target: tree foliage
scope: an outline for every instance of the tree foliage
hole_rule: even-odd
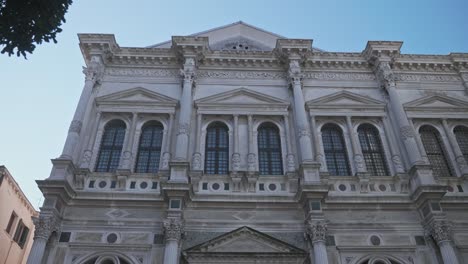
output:
[[[35,50],[36,44],[40,44],[44,41],[57,43],[55,36],[63,30],[59,27],[66,22],[64,17],[69,7],[72,3],[72,0],[0,0],[0,48],[3,47],[1,51],[2,54],[6,53],[10,56],[16,53],[17,56],[23,55],[26,59],[26,52],[31,53]]]

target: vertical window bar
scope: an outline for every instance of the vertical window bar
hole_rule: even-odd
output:
[[[278,129],[275,124],[267,123],[259,127],[257,140],[258,144],[259,166],[259,171],[260,175],[283,175],[283,170],[281,146],[281,142]]]
[[[323,126],[321,131],[325,157],[327,165],[328,171],[331,175],[336,176],[347,176],[351,175],[350,170],[348,157],[346,148],[345,143],[341,129],[337,125],[331,124],[327,124]]]
[[[115,120],[109,122],[106,126],[102,139],[96,167],[96,172],[111,172],[118,168],[119,163],[124,141],[125,136],[125,132],[126,126],[124,122],[120,120]]]
[[[156,122],[151,122],[143,127],[140,139],[138,150],[137,160],[135,168],[135,172],[140,173],[157,173],[159,169],[160,156],[161,152],[162,143],[163,135],[163,127],[160,123]]]
[[[445,150],[443,146],[441,138],[439,132],[434,128],[428,125],[421,127],[419,131],[421,139],[429,161],[432,166],[433,171],[435,175],[440,177],[449,176],[453,175],[449,164],[447,158]]]
[[[457,142],[461,151],[466,162],[468,162],[468,128],[463,126],[457,126],[456,128],[455,126],[454,132]]]
[[[373,176],[385,176],[389,175],[387,164],[385,160],[385,155],[383,149],[382,144],[378,130],[373,126],[368,124],[364,124],[358,127],[358,135],[364,159],[368,172]]]
[[[229,147],[228,128],[224,124],[219,122],[215,122],[208,127],[207,132],[206,138],[205,161],[205,173],[210,174],[228,174],[229,158]]]

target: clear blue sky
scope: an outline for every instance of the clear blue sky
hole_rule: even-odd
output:
[[[359,52],[363,50],[368,40],[404,40],[402,52],[421,54],[447,54],[451,52],[468,52],[468,0],[413,0],[397,1],[369,0],[315,1],[311,0],[299,1],[254,0],[170,1],[149,0],[145,1],[89,0],[75,0],[66,16],[67,22],[58,38],[58,44],[44,44],[37,47],[33,55],[28,55],[28,60],[0,55],[0,164],[5,164],[37,209],[42,196],[34,180],[48,177],[51,167],[50,159],[60,155],[71,119],[84,83],[81,68],[84,64],[78,45],[77,33],[114,33],[120,46],[144,47],[170,39],[172,35],[187,35],[242,20],[247,23],[290,38],[314,38],[314,46],[329,51],[346,51]]]

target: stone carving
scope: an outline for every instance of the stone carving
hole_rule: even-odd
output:
[[[239,153],[233,153],[231,161],[232,161],[232,167],[233,171],[239,171],[240,169],[241,158]]]
[[[289,68],[288,75],[289,81],[294,85],[300,84],[301,81],[304,76],[303,75],[301,72],[301,68],[298,60],[292,60],[289,64]]]
[[[456,161],[459,167],[463,172],[468,165],[467,162],[464,157],[465,156],[458,156],[457,158],[456,156]]]
[[[376,69],[376,74],[378,79],[385,88],[389,86],[394,86],[395,84],[395,77],[389,63],[387,62],[383,62],[379,63]]]
[[[318,242],[325,242],[326,238],[327,226],[327,224],[323,221],[314,222],[309,220],[308,222],[307,220],[307,231],[313,243]]]
[[[363,157],[361,154],[357,154],[354,156],[354,160],[357,170],[361,172],[365,170],[365,165]]]
[[[53,231],[57,231],[58,229],[58,223],[55,217],[51,216],[47,216],[41,215],[38,217],[32,217],[32,220],[35,226],[35,228],[34,239],[39,238],[41,238],[47,240]]]
[[[306,128],[299,128],[298,130],[298,134],[297,132],[299,138],[303,137],[305,136],[310,138],[310,134],[311,135],[308,129]]]
[[[316,159],[321,165],[321,169],[324,170],[325,168],[325,159],[323,154],[318,154],[316,155]]]
[[[102,78],[104,74],[104,67],[102,63],[101,58],[96,56],[92,56],[91,59],[92,60],[88,63],[88,67],[83,67],[83,74],[85,74],[85,77],[87,81],[91,81],[95,83],[96,84],[100,84]]]
[[[249,153],[248,156],[248,171],[251,172],[255,171],[256,167],[256,155],[253,153]]]
[[[230,79],[286,79],[286,73],[282,72],[271,72],[249,71],[209,71],[197,71],[197,77],[202,78],[209,78]]]
[[[295,170],[295,158],[294,154],[288,154],[287,157],[287,167],[289,172],[294,172]]]
[[[184,79],[184,81],[192,82],[194,80],[195,76],[195,62],[194,58],[186,58],[183,67],[183,69],[180,69],[180,74]]]
[[[182,123],[180,124],[179,125],[179,129],[177,135],[184,134],[188,136],[190,133],[190,124],[188,123]]]
[[[81,130],[82,126],[82,122],[78,120],[73,120],[70,125],[68,132],[70,133],[73,132],[79,134]]]
[[[124,151],[122,154],[122,165],[121,165],[123,169],[130,169],[131,165],[132,156],[132,152],[128,151]]]
[[[192,159],[192,170],[201,170],[201,166],[202,162],[201,159],[202,161],[201,154],[197,152],[193,154]]]
[[[414,138],[414,132],[411,126],[404,126],[400,128],[400,133],[403,140],[408,140],[406,139]]]
[[[345,73],[323,72],[307,72],[305,73],[304,74],[304,78],[310,79],[325,80],[375,80],[375,75],[373,74],[359,73]]]
[[[125,69],[117,68],[110,68],[105,71],[106,75],[117,76],[125,76],[146,77],[154,77],[158,78],[171,77],[176,78],[174,77],[179,77],[179,71],[175,69],[141,69],[123,68]]]
[[[165,152],[164,154],[163,152],[161,168],[162,169],[164,170],[169,169],[169,164],[171,156],[171,154],[167,152]]]
[[[174,240],[179,241],[181,238],[184,231],[184,225],[182,220],[177,218],[169,218],[165,220],[164,219],[163,225],[165,233],[165,236],[166,240]]]
[[[397,172],[400,173],[404,173],[404,168],[402,164],[402,162],[399,155],[395,155],[393,156],[392,157],[392,161],[394,165]]]
[[[94,153],[90,150],[85,150],[83,154],[82,159],[80,164],[80,168],[89,168],[90,166],[91,161],[92,157],[92,153]]]
[[[461,81],[461,78],[457,76],[451,75],[432,75],[434,74],[429,75],[425,75],[405,74],[398,74],[395,79],[399,81],[406,81],[413,82],[411,81],[417,82],[422,81],[426,81],[447,82],[454,82]]]
[[[428,227],[427,228],[430,235],[434,238],[437,243],[440,243],[444,241],[450,241],[451,239],[451,224],[445,221],[435,221],[431,223],[430,223]]]

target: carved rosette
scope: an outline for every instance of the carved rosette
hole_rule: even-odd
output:
[[[82,126],[82,122],[78,120],[73,120],[70,125],[69,128],[68,132],[70,133],[73,132],[79,134],[81,130]]]
[[[163,152],[162,161],[162,165],[161,169],[166,170],[164,169],[169,169],[169,163],[171,158],[171,154],[167,152],[165,152],[164,154]]]
[[[462,171],[464,171],[468,165],[466,160],[465,160],[464,156],[457,156],[459,157],[455,157],[457,158],[455,159],[459,167]]]
[[[131,167],[132,153],[133,152],[128,151],[124,151],[122,154],[122,165],[121,165],[123,169],[129,169]]]
[[[291,153],[287,155],[287,167],[289,172],[294,172],[295,170],[295,158],[294,154],[291,154]]]
[[[233,171],[239,171],[240,169],[241,157],[239,153],[233,153],[231,160],[232,164],[232,167]]]
[[[378,79],[382,85],[386,88],[390,86],[394,86],[395,84],[395,77],[389,63],[387,62],[382,62],[377,65],[376,70],[376,74]]]
[[[192,159],[192,170],[201,170],[201,164],[202,160],[201,153],[197,152],[193,154]]]
[[[365,170],[365,165],[363,157],[361,154],[356,154],[354,157],[354,161],[356,165],[357,170],[361,172]]]
[[[297,133],[299,138],[304,137],[309,137],[310,139],[311,134],[309,130],[306,128],[299,128]]]
[[[180,125],[179,123],[179,128],[177,134],[177,135],[184,134],[188,136],[190,133],[190,124],[188,123],[181,123]]]
[[[168,240],[172,240],[179,241],[181,238],[184,232],[184,225],[182,220],[180,219],[174,218],[171,218],[164,220],[163,225],[165,233],[165,239]]]
[[[247,159],[248,157],[248,171],[251,172],[255,171],[256,167],[256,155],[253,153],[249,153]]]
[[[414,132],[411,126],[404,126],[400,128],[400,133],[403,140],[408,140],[406,139],[414,138]]]
[[[53,231],[57,231],[58,229],[58,222],[56,218],[52,216],[42,216],[42,215],[38,217],[32,217],[32,220],[35,226],[34,240],[39,238],[43,239],[48,240],[48,239]]]
[[[89,67],[83,67],[83,74],[85,74],[86,81],[91,81],[95,83],[95,84],[99,84],[101,81],[104,74],[104,65],[103,65],[100,57],[93,56],[87,66]]]
[[[92,160],[92,153],[94,153],[90,150],[85,150],[83,154],[82,159],[80,164],[80,168],[90,168],[91,158]]]
[[[401,157],[397,155],[393,155],[395,156],[392,156],[392,161],[394,165],[397,172],[400,173],[404,173],[404,168],[402,164],[402,162],[400,158]]]
[[[435,221],[430,224],[427,228],[428,233],[432,236],[437,243],[440,243],[446,241],[450,241],[451,239],[451,225],[449,222],[443,221]]]
[[[326,238],[326,234],[328,229],[327,224],[323,221],[314,222],[309,220],[308,222],[307,220],[307,232],[313,243],[318,242],[325,242]]]

